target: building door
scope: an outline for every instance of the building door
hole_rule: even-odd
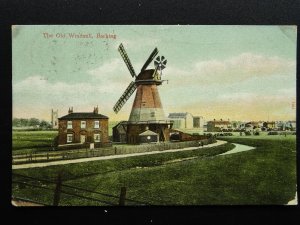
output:
[[[80,141],[81,143],[85,143],[86,141],[86,136],[84,135],[80,135]]]

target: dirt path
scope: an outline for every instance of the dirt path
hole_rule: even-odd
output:
[[[189,148],[175,149],[168,150],[162,151],[156,151],[140,153],[136,153],[120,155],[103,156],[99,157],[84,158],[68,160],[62,160],[50,162],[38,163],[25,164],[17,165],[12,165],[12,169],[22,169],[40,167],[44,167],[56,165],[61,165],[74,163],[78,163],[91,161],[106,160],[120,158],[124,158],[128,157],[144,155],[159,154],[171,152],[175,152],[192,150],[199,149],[199,147],[187,147]],[[217,140],[217,142],[215,143],[204,146],[203,149],[218,146],[227,143],[227,141]]]
[[[224,155],[237,153],[245,151],[248,151],[256,148],[251,146],[239,144],[233,143],[231,143],[235,145],[235,148],[231,150],[224,153],[218,155]]]

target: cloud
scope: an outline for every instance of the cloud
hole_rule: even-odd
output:
[[[177,107],[177,110],[186,111],[191,113],[194,115],[199,115],[204,116],[206,120],[219,119],[226,119],[247,121],[250,120],[267,120],[268,118],[271,120],[287,120],[294,119],[296,115],[295,111],[292,107],[292,103],[295,99],[294,89],[282,89],[271,95],[262,95],[246,92],[237,92],[219,95],[212,98],[200,99],[196,98],[191,102],[187,102]],[[174,111],[175,108],[169,107],[169,112]]]
[[[103,81],[100,83],[103,84],[104,88],[108,86],[113,86],[112,90],[113,89],[120,88],[125,85],[123,84],[127,82],[129,82],[128,83],[132,81],[132,78],[125,64],[121,58],[121,57],[118,59],[113,59],[104,63],[98,67],[87,71],[87,73],[91,75],[91,77],[99,81]],[[137,70],[136,73],[138,72]]]
[[[167,73],[171,75],[176,84],[190,84],[192,83],[197,84],[214,85],[218,84],[223,85],[227,83],[235,83],[251,79],[255,77],[262,78],[276,75],[287,76],[293,74],[296,76],[296,64],[294,60],[289,60],[278,57],[274,57],[259,55],[251,53],[245,53],[223,60],[209,60],[196,62],[190,69],[176,68],[169,68]]]
[[[296,87],[292,85],[296,78],[295,61],[249,53],[245,53],[237,56],[222,60],[196,61],[189,69],[170,67],[163,71],[163,79],[169,79],[169,84],[164,83],[159,89],[163,105],[166,112],[186,111],[209,118],[217,117],[235,119],[245,119],[250,118],[255,119],[260,117],[265,118],[268,111],[275,115],[290,119],[296,113],[291,108],[291,103],[296,97]],[[131,97],[119,114],[113,115],[112,107],[122,94],[129,83],[133,80],[121,58],[116,58],[86,72],[90,75],[84,83],[50,82],[39,74],[13,84],[13,96],[14,112],[19,112],[26,109],[32,115],[36,113],[47,112],[53,107],[58,107],[64,112],[70,106],[74,106],[78,110],[85,111],[98,104],[103,114],[110,116],[114,120],[127,119],[134,96]]]
[[[105,116],[113,113],[113,107],[127,86],[127,84],[121,83],[119,85],[105,81],[100,82],[82,83],[76,83],[74,84],[62,82],[50,82],[41,75],[36,75],[27,78],[13,85],[13,106],[14,116],[24,117],[24,114],[28,114],[28,118],[33,116],[46,118],[45,115],[48,115],[51,108],[59,108],[60,116],[64,115],[68,107],[73,106],[75,111],[91,111],[93,106],[99,105],[101,111]],[[124,106],[124,111],[129,111],[132,104],[128,104]],[[122,113],[120,118],[125,116]],[[131,103],[132,99],[127,102]]]

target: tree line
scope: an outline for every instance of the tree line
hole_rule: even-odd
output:
[[[24,118],[13,118],[12,122],[12,126],[15,127],[31,127],[48,128],[52,128],[52,124],[44,120],[40,120],[36,118],[32,118],[28,119]]]

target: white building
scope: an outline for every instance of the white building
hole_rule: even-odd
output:
[[[193,115],[187,112],[185,113],[170,113],[168,117],[172,122],[173,120],[173,128],[182,129],[192,129],[194,126],[194,119]]]

